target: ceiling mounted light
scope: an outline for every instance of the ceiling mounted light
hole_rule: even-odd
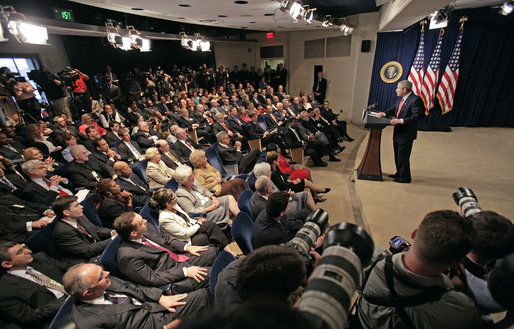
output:
[[[303,18],[307,24],[311,24],[313,19],[314,19],[314,11],[318,10],[316,9],[318,8],[314,8],[312,9],[308,9],[306,10]]]
[[[142,52],[147,52],[151,51],[151,42],[149,39],[142,37],[139,31],[137,30],[132,26],[128,26],[127,28],[128,30],[128,34],[131,40],[131,44],[133,48],[140,50]]]
[[[322,23],[322,26],[325,27],[329,27],[333,26],[333,17],[331,15],[327,15],[326,14],[325,19]]]
[[[444,12],[441,15],[439,11],[435,11],[435,12],[430,15],[429,14],[430,20],[429,29],[438,29],[447,27],[448,23],[448,21],[447,16],[445,19]]]
[[[514,8],[514,5],[512,1],[506,1],[501,7],[499,14],[506,16],[513,12]]]
[[[21,43],[25,43],[42,45],[46,45],[48,40],[48,33],[45,27],[27,23],[25,21],[25,17],[23,14],[16,12],[12,6],[2,6],[0,9],[0,17],[6,22],[7,30],[15,39],[17,41]],[[3,37],[3,27],[1,30],[0,41],[5,41],[9,39]]]
[[[289,14],[293,19],[296,23],[298,20],[298,18],[303,16],[302,13],[303,9],[304,10],[300,3],[297,2],[293,2],[289,10]]]

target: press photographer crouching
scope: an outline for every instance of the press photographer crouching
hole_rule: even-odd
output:
[[[479,323],[479,316],[472,299],[465,294],[455,290],[448,276],[444,274],[449,268],[456,268],[461,262],[464,256],[471,250],[473,242],[473,229],[471,221],[454,211],[442,210],[428,213],[414,232],[412,246],[405,252],[387,256],[374,265],[364,285],[358,308],[358,317],[362,328],[405,328],[428,329],[457,328],[461,329],[476,328]]]

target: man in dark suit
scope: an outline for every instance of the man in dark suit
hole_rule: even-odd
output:
[[[265,146],[272,142],[276,142],[276,138],[277,136],[276,132],[272,134],[268,131],[266,131],[257,123],[258,117],[256,112],[253,111],[249,113],[250,120],[251,121],[247,123],[246,127],[248,138],[251,140],[257,139],[261,139],[262,146]]]
[[[101,137],[94,140],[92,144],[95,149],[90,156],[98,161],[98,162],[106,164],[111,167],[113,166],[116,161],[120,159],[120,156],[112,149],[110,149],[109,145],[104,138]]]
[[[116,232],[110,229],[96,226],[89,221],[83,214],[83,206],[77,202],[77,197],[73,196],[68,196],[60,198],[53,203],[52,208],[58,218],[52,233],[52,241],[58,254],[61,258],[68,259],[76,263],[94,261],[99,257],[105,248],[110,242],[112,237],[116,236]]]
[[[177,140],[172,146],[172,147],[175,152],[179,157],[182,163],[186,163],[189,159],[190,153],[196,149],[203,149],[199,145],[188,139],[189,135],[184,128],[178,128],[175,133]]]
[[[110,145],[116,142],[121,141],[121,136],[119,135],[120,125],[117,121],[112,121],[109,123],[110,131],[103,136],[102,136],[107,142]]]
[[[54,124],[55,126],[52,133],[49,135],[49,139],[56,145],[58,145],[65,149],[66,145],[65,135],[68,134],[74,135],[78,141],[85,141],[88,139],[86,135],[82,134],[76,127],[72,126],[68,126],[65,118],[61,116],[55,116],[54,119]]]
[[[177,121],[178,126],[189,131],[196,131],[197,136],[199,139],[203,137],[207,140],[211,140],[209,133],[211,129],[207,126],[201,126],[199,122],[197,121],[195,117],[191,117],[189,114],[189,110],[185,108],[180,110],[180,116]]]
[[[286,192],[275,192],[269,196],[266,210],[261,212],[255,220],[253,234],[253,245],[255,249],[265,245],[285,243],[292,239],[296,233],[301,227],[303,225],[298,222],[288,220],[287,215],[287,210],[289,202],[289,194]]]
[[[150,200],[151,194],[148,190],[148,185],[144,182],[136,175],[132,171],[130,167],[125,161],[119,161],[115,163],[113,168],[118,176],[115,180],[118,184],[120,186],[121,190],[125,190],[133,195],[133,206],[138,207],[143,207]]]
[[[104,163],[100,163],[92,157],[90,158],[86,149],[83,145],[75,145],[70,148],[70,152],[74,159],[68,168],[67,174],[72,183],[80,187],[85,187],[91,190],[95,189],[98,182],[102,179],[114,176],[114,171],[111,167]]]
[[[225,121],[225,117],[227,117],[222,113],[217,113],[215,116],[216,121],[212,126],[213,132],[216,137],[219,132],[227,132],[230,137],[233,141],[236,140],[243,140],[243,136],[237,130],[241,130],[242,133],[242,128],[238,126],[238,129],[233,130],[229,127]]]
[[[0,310],[0,319],[5,322],[15,324],[22,328],[46,328],[50,323],[67,296],[63,287],[60,282],[68,264],[63,261],[53,259],[43,253],[33,254],[25,245],[9,241],[0,242],[0,260],[2,276],[0,278]]]
[[[165,140],[161,139],[157,141],[157,146],[161,155],[161,160],[169,167],[174,170],[175,169],[182,164],[179,159],[179,156],[172,150],[170,150],[170,148],[169,143]]]
[[[56,216],[53,211],[43,204],[24,200],[11,193],[11,189],[2,183],[0,183],[0,212],[3,214],[0,217],[0,240],[16,241],[21,243],[40,228],[45,227],[48,223],[44,216],[52,217]]]
[[[0,131],[0,155],[6,158],[11,160],[15,164],[23,162],[22,154],[25,148],[21,143],[17,142],[10,143],[8,139],[6,134],[2,131]]]
[[[229,109],[229,114],[225,119],[226,124],[231,130],[240,134],[243,134],[244,131],[243,126],[245,122],[239,117],[237,108],[232,106]]]
[[[131,140],[130,132],[126,129],[120,129],[120,135],[123,141],[118,145],[117,150],[121,160],[131,163],[136,162],[145,158],[144,152],[136,142]]]
[[[156,230],[152,225],[147,225],[147,221],[134,212],[128,212],[119,216],[114,223],[114,227],[122,239],[117,256],[119,270],[125,276],[132,281],[147,286],[157,287],[162,285],[171,284],[171,288],[174,293],[182,293],[208,287],[208,276],[209,268],[199,266],[211,266],[216,255],[215,248],[204,246],[194,246],[188,243],[173,238]]]
[[[186,294],[176,294],[169,296],[164,295],[162,289],[146,287],[109,276],[109,272],[103,270],[100,266],[93,264],[81,264],[71,268],[63,277],[63,283],[65,288],[75,299],[72,312],[73,319],[81,329],[112,328],[139,328],[160,329],[164,328],[177,317],[181,317],[206,310],[209,304],[209,298],[206,288]]]
[[[323,155],[323,147],[320,142],[312,139],[309,139],[302,134],[298,126],[298,122],[296,118],[291,118],[288,123],[288,129],[285,130],[284,135],[284,140],[286,144],[289,148],[298,148],[303,147],[306,155],[310,156],[313,161],[315,166],[326,167],[328,164],[321,159]]]
[[[333,113],[332,109],[331,109],[328,101],[324,101],[323,106],[319,108],[322,117],[329,121],[330,122],[335,126],[339,133],[344,139],[345,137],[347,141],[352,142],[354,139],[350,137],[347,133],[347,122],[343,120],[338,120],[338,115],[334,113]]]
[[[249,173],[253,168],[256,162],[260,156],[260,150],[256,149],[252,150],[244,155],[241,151],[241,141],[235,141],[234,146],[230,146],[230,138],[227,132],[219,132],[216,136],[218,143],[216,148],[219,155],[224,165],[232,164],[237,163],[238,167],[239,173]]]
[[[402,183],[411,183],[410,160],[410,156],[412,149],[413,143],[417,136],[417,126],[418,122],[425,110],[424,105],[420,97],[412,93],[412,82],[405,80],[399,82],[396,91],[398,98],[395,104],[384,112],[379,112],[379,117],[388,116],[393,116],[389,123],[394,126],[393,141],[396,169],[396,173],[390,176],[395,182]]]
[[[159,138],[159,137],[150,133],[150,128],[148,123],[144,121],[140,121],[138,124],[139,129],[137,133],[136,134],[136,141],[140,147],[143,151],[151,147],[154,147],[156,142]]]
[[[25,199],[43,204],[49,208],[54,201],[59,197],[73,195],[71,191],[60,184],[62,183],[66,183],[67,179],[56,175],[46,178],[47,170],[45,163],[39,160],[30,160],[25,162],[22,166],[23,171],[29,176],[30,181],[23,189],[22,197]]]
[[[314,98],[321,104],[323,103],[326,96],[327,82],[327,81],[323,76],[323,72],[320,70],[317,74],[316,78],[314,80],[313,87],[312,89],[314,93]]]
[[[116,108],[120,108],[122,95],[120,88],[116,85],[112,83],[112,81],[109,77],[106,81],[106,84],[105,89],[103,92],[105,96],[109,103],[113,103],[116,107]]]

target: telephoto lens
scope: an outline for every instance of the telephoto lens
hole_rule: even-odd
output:
[[[307,266],[309,266],[311,258],[310,254],[310,250],[314,245],[317,239],[324,233],[327,228],[328,224],[328,213],[322,209],[317,209],[306,218],[306,222],[302,227],[297,233],[294,238],[284,244],[294,248],[299,252],[301,256],[304,260]]]
[[[456,204],[459,206],[464,217],[469,218],[474,216],[482,211],[482,209],[479,204],[476,196],[470,188],[466,187],[459,187],[455,193],[453,193],[453,198]]]
[[[306,288],[299,305],[299,310],[311,321],[312,328],[343,329],[347,321],[352,298],[356,291],[356,287],[361,284],[362,276],[362,269],[370,264],[374,249],[373,240],[365,230],[356,225],[348,223],[341,223],[331,229],[327,234],[324,240],[324,249],[321,259],[310,277]]]

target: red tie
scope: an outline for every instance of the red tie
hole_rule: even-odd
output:
[[[404,98],[403,97],[399,105],[398,110],[396,114],[397,119],[398,118],[402,108],[404,102]]]
[[[77,222],[76,225],[77,225],[77,229],[83,234],[93,240],[93,242],[96,242],[96,240]]]
[[[222,124],[221,124],[228,132],[232,132],[224,123]]]
[[[147,245],[161,250],[165,251],[169,254],[171,258],[178,262],[184,262],[188,260],[188,257],[184,255],[179,255],[174,253],[168,249],[160,246],[156,244],[151,243],[144,237],[142,237],[142,242]]]
[[[58,185],[57,188],[59,193],[58,195],[59,197],[68,196],[69,194],[60,189],[60,188]],[[44,181],[47,185],[49,188],[51,185],[51,184],[49,180],[45,179],[44,180]]]

